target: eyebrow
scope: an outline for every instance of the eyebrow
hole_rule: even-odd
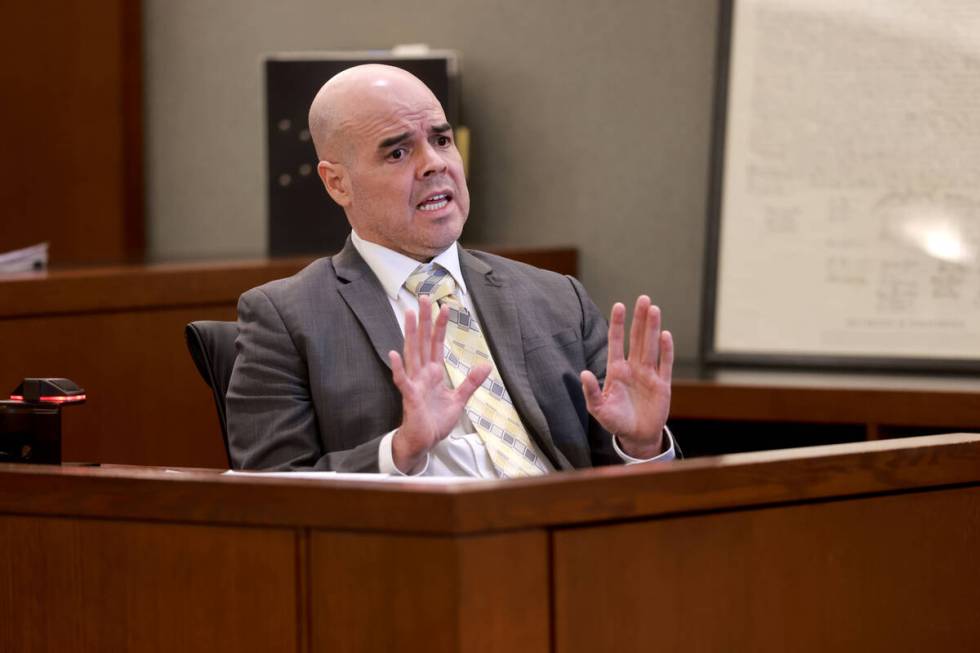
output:
[[[403,133],[384,139],[379,145],[379,149],[386,149],[409,139],[411,136],[411,132],[403,132]]]
[[[381,141],[378,148],[382,150],[386,149],[403,142],[411,138],[411,132],[403,132],[403,133],[387,138]],[[451,125],[447,122],[430,127],[430,133],[441,134],[452,130]]]

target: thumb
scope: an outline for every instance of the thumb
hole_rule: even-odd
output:
[[[603,399],[601,390],[596,376],[590,370],[585,370],[581,372],[580,377],[588,411],[594,414],[601,404]]]
[[[467,375],[455,391],[455,398],[462,404],[466,403],[478,387],[480,387],[490,374],[492,367],[488,364],[482,363],[472,367]]]

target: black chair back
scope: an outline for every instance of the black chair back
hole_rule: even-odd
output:
[[[219,419],[226,454],[230,468],[232,463],[229,449],[226,420],[225,399],[234,363],[237,356],[235,343],[238,333],[237,323],[232,321],[195,321],[185,326],[185,337],[188,349],[200,375],[211,389]]]

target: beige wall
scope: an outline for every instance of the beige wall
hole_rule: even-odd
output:
[[[662,306],[684,360],[697,356],[717,10],[716,0],[667,0],[633,1],[547,0],[535,3],[482,0],[365,0],[359,3],[239,0],[145,0],[148,237],[151,257],[160,259],[262,255],[266,245],[261,55],[274,51],[385,48],[397,43],[426,42],[434,47],[459,49],[463,56],[463,114],[473,133],[471,177],[472,213],[463,240],[514,245],[575,245],[581,252],[581,278],[602,310],[647,291]]]

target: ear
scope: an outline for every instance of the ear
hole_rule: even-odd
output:
[[[350,183],[350,178],[344,164],[327,161],[319,161],[317,169],[318,173],[326,190],[332,199],[339,205],[345,208],[350,205],[352,198],[352,191]]]

